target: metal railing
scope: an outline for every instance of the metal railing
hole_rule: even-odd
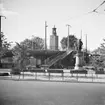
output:
[[[63,54],[65,52],[61,53],[63,52],[58,52],[58,53],[46,59],[46,63],[47,63],[58,56],[59,55]]]
[[[47,81],[45,80],[56,81],[71,82],[82,82],[91,83],[89,82],[94,83],[105,83],[105,74],[92,74],[94,73],[89,74],[85,73],[86,74],[74,73],[70,73],[70,70],[58,69],[50,69],[46,70],[42,69],[38,69],[34,70],[21,72],[21,74],[19,75],[11,75],[11,79],[26,80],[42,80]]]
[[[70,51],[67,51],[64,53],[60,55],[59,55],[50,61],[49,61],[47,65],[50,67],[52,65],[59,60],[64,58],[69,54],[73,51],[72,50],[68,50]]]

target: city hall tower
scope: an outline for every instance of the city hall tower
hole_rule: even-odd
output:
[[[52,27],[52,35],[50,35],[50,49],[53,50],[58,50],[58,38],[55,26],[54,27],[53,29]]]

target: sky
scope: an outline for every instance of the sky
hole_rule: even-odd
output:
[[[6,19],[2,18],[2,32],[4,32],[5,36],[8,40],[9,41],[16,42],[20,42],[27,38],[31,38],[34,36],[36,36],[44,38],[45,34],[45,21],[47,21],[47,26],[48,24],[47,31],[47,41],[48,47],[50,42],[49,41],[50,35],[52,35],[52,28],[55,26],[57,29],[57,34],[59,37],[59,49],[60,47],[60,40],[68,35],[68,29],[66,25],[68,24],[71,25],[70,30],[70,34],[72,34],[79,38],[81,37],[81,29],[82,31],[82,36],[83,46],[85,49],[86,41],[86,34],[87,36],[87,45],[89,50],[93,50],[100,46],[101,42],[102,44],[105,37],[105,4],[104,4],[97,9],[98,13],[95,12],[87,13],[93,10],[101,4],[104,0],[0,0],[0,14],[6,16]]]

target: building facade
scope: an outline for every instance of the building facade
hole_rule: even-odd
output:
[[[53,29],[52,27],[52,35],[50,35],[50,50],[58,50],[58,38],[55,26],[54,27]]]

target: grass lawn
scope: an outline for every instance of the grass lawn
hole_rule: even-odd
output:
[[[31,81],[20,81],[4,80],[0,80],[0,105],[105,105],[105,84],[85,83],[75,83],[57,82],[53,82]]]

